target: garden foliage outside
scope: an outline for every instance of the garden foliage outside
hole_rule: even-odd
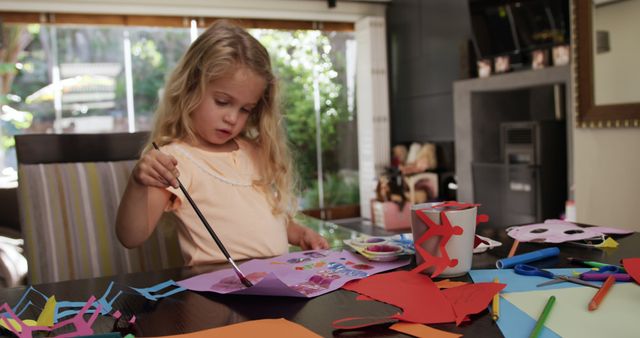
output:
[[[91,26],[87,27],[59,26],[53,32],[48,25],[7,25],[3,27],[4,46],[0,50],[0,75],[2,79],[0,102],[2,108],[2,141],[0,145],[6,154],[13,148],[13,135],[20,133],[50,132],[55,118],[52,99],[41,99],[36,103],[27,101],[27,97],[52,83],[52,52],[57,49],[58,64],[88,64],[95,63],[121,65],[121,70],[114,75],[112,105],[94,109],[88,104],[83,107],[82,102],[71,105],[64,105],[64,95],[69,95],[63,90],[62,117],[111,116],[118,121],[111,131],[126,131],[126,92],[123,40],[127,35],[131,42],[132,73],[136,130],[148,129],[165,79],[189,44],[188,29],[129,27],[125,35],[125,27]],[[329,32],[305,30],[289,31],[254,29],[250,32],[263,43],[270,52],[279,83],[286,128],[299,176],[302,209],[318,207],[318,164],[316,158],[316,121],[314,103],[314,87],[319,90],[322,166],[323,164],[325,205],[358,204],[357,166],[348,171],[339,160],[344,134],[339,132],[340,128],[355,123],[355,109],[348,109],[345,67],[345,48],[336,48],[339,42],[344,43],[345,37]],[[358,158],[356,152],[350,157]],[[50,45],[56,41],[55,49]]]

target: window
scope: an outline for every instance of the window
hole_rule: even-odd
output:
[[[2,108],[1,125],[0,168],[6,178],[15,177],[16,160],[12,136],[19,133],[94,133],[120,131],[148,130],[166,77],[191,43],[191,30],[187,27],[148,27],[123,25],[21,24],[5,23],[3,27],[4,43],[0,72],[3,82],[0,104]],[[355,98],[355,39],[352,31],[325,31],[306,29],[250,29],[251,33],[265,45],[271,54],[275,71],[280,80],[281,99],[286,117],[286,126],[300,178],[300,204],[303,209],[321,208],[344,204],[358,204],[358,167]]]

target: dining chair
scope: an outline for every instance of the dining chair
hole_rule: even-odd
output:
[[[115,223],[118,205],[131,172],[149,135],[147,131],[132,133],[86,134],[28,134],[15,136],[18,167],[18,203],[21,227],[28,264],[28,282],[31,284],[114,275],[124,273],[155,270],[183,265],[177,237],[176,226],[177,218],[168,214],[163,216],[151,237],[140,247],[128,250],[120,244],[115,233]]]

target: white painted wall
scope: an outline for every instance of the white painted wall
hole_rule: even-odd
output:
[[[576,128],[573,135],[574,151],[574,181],[577,221],[581,223],[620,227],[640,231],[640,135],[640,128],[591,129]],[[640,31],[640,0],[619,2],[596,8],[595,29],[610,30],[611,46],[611,53],[595,55],[596,103],[601,104],[607,102],[640,102],[640,87],[637,82],[640,77],[640,65],[637,60],[640,49],[640,41],[637,36]],[[622,33],[622,25],[635,27],[631,33]],[[633,55],[622,55],[631,51]],[[615,63],[607,65],[608,61]]]
[[[637,83],[640,78],[640,66],[638,61],[640,53],[640,39],[638,35],[640,31],[640,0],[632,0],[611,3],[607,5],[594,8],[593,31],[607,31],[609,35],[610,51],[598,54],[594,52],[594,81],[595,85],[594,96],[596,105],[636,102],[640,102],[640,88]]]
[[[640,231],[640,129],[636,128],[598,129],[589,129],[579,128],[574,130],[574,158],[575,170],[574,174],[577,221],[581,223],[620,227]]]

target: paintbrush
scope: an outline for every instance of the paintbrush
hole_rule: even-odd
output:
[[[176,177],[180,189],[183,193],[202,222],[203,224],[214,240],[219,248],[232,266],[240,280],[246,287],[251,287],[253,285],[240,270],[221,241],[215,233],[204,216],[199,209],[179,179]],[[152,142],[153,147],[157,150],[160,151],[159,147],[157,146],[155,142]]]

